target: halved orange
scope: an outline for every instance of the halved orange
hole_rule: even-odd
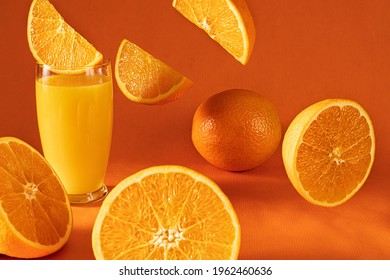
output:
[[[19,139],[11,137],[0,138],[0,254],[21,258],[35,258],[47,255],[57,251],[66,243],[70,235],[72,227],[72,214],[68,197],[62,184],[53,170],[43,157],[31,146]]]
[[[34,0],[31,5],[28,17],[27,34],[29,47],[32,54],[38,63],[45,64],[67,72],[72,72],[67,69],[72,69],[85,66],[94,65],[101,61],[103,57],[101,53],[91,44],[71,27],[57,11],[51,3],[47,0]]]
[[[216,0],[212,1],[206,0],[173,0],[172,6],[191,22],[206,32],[211,38],[217,42],[236,59],[243,64],[247,64],[252,52],[255,43],[256,33],[254,22],[246,0]]]
[[[236,259],[239,253],[241,232],[238,219],[231,203],[228,198],[214,182],[205,176],[193,170],[180,166],[169,166],[157,166],[145,169],[123,180],[110,192],[104,201],[98,214],[93,230],[92,241],[93,249],[96,259],[136,259],[140,260],[157,259],[163,260],[184,259]]]
[[[127,98],[138,103],[151,104],[164,104],[175,100],[182,96],[186,90],[194,84],[190,80],[160,60],[154,57],[135,44],[125,39],[121,43],[117,53],[115,68],[115,75],[118,86]]]
[[[375,151],[375,138],[373,125],[367,112],[356,101],[340,99],[328,99],[311,105],[296,116],[287,130],[283,141],[282,152],[284,164],[288,176],[296,190],[307,200],[313,204],[330,207],[340,205],[352,197],[362,186],[368,177],[374,161]]]

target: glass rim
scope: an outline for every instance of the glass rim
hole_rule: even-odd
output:
[[[82,66],[68,67],[70,68],[65,67],[61,67],[50,65],[43,63],[37,62],[36,60],[36,65],[41,68],[51,69],[56,70],[62,71],[75,70],[75,71],[80,70],[94,69],[101,68],[107,66],[109,66],[111,63],[111,59],[107,58],[104,57],[99,63],[91,65]]]

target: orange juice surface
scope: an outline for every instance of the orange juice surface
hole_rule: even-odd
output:
[[[44,156],[52,166],[62,181],[69,194],[83,194],[96,191],[102,186],[109,157],[111,141],[113,114],[113,97],[112,80],[102,75],[93,76],[75,75],[57,75],[39,79],[36,83],[36,97],[38,122]]]

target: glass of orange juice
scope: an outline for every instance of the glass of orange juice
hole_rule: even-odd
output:
[[[36,102],[39,131],[43,152],[45,157],[60,178],[69,196],[71,203],[78,204],[96,201],[103,198],[107,193],[107,188],[104,183],[104,179],[109,158],[111,143],[113,119],[113,89],[111,64],[110,60],[105,59],[101,64],[79,68],[69,69],[57,69],[46,65],[36,64]]]

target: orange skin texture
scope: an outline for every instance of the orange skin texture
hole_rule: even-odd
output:
[[[281,124],[277,109],[268,99],[263,96],[252,91],[240,89],[231,89],[216,94],[210,97],[198,107],[193,117],[192,134],[192,140],[195,147],[200,154],[210,163],[219,168],[231,171],[242,171],[254,168],[261,164],[273,155],[280,143],[281,137]]]

